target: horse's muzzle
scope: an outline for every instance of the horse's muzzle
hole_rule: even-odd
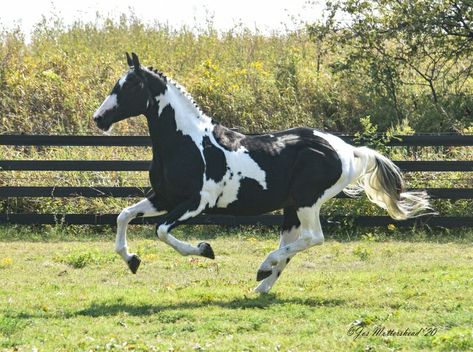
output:
[[[104,116],[94,116],[93,118],[95,123],[98,128],[104,131],[106,131],[110,129],[111,125],[111,123],[107,121],[102,117]]]

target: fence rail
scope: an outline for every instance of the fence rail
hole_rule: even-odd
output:
[[[122,160],[0,160],[0,170],[9,171],[148,171],[150,162],[145,160],[132,161]],[[473,161],[395,161],[395,164],[403,171],[407,172],[422,171],[438,172],[461,171],[473,171]]]
[[[151,146],[151,141],[149,136],[90,136],[44,135],[0,135],[0,145],[9,145],[14,146],[18,145],[41,146]],[[473,146],[473,135],[445,134],[420,134],[422,135],[399,136],[395,136],[386,144],[389,146]],[[338,136],[349,143],[353,143],[355,137],[352,135],[347,135],[339,134]]]
[[[0,186],[0,198],[15,197],[54,197],[58,198],[81,197],[95,198],[108,197],[122,198],[131,197],[144,197],[152,191],[150,187],[63,187],[59,186],[55,187],[47,186]],[[453,200],[468,199],[473,199],[473,188],[463,188],[459,189],[451,188],[421,188],[417,189],[411,189],[411,191],[419,191],[424,190],[428,192],[432,199],[449,199]],[[340,193],[335,198],[349,198],[346,194]]]
[[[0,160],[0,171],[148,171],[150,161],[95,160]],[[0,135],[0,145],[11,146],[121,146],[146,147],[151,145],[150,137],[146,136],[68,136]],[[0,186],[0,198],[27,197],[142,197],[151,191],[149,187],[62,187],[44,186],[40,187],[28,186]],[[115,224],[117,214],[0,214],[0,224],[82,224],[105,225]],[[353,219],[354,224],[360,226],[385,226],[390,223],[399,226],[411,226],[415,224],[453,228],[458,227],[473,227],[473,217],[459,217],[431,216],[403,221],[396,221],[386,216],[359,216]],[[400,146],[409,147],[473,146],[473,135],[440,134],[436,135],[396,136],[387,144],[394,147]],[[267,214],[259,216],[242,216],[238,217],[217,215],[202,215],[190,220],[188,224],[241,225],[279,225],[282,221],[282,216]],[[404,172],[473,172],[473,161],[395,161]],[[473,188],[426,188],[432,198],[456,200],[473,199]],[[160,223],[162,217],[153,218],[135,219],[131,223],[139,224]],[[336,225],[347,220],[344,218],[324,218],[323,222],[329,225]],[[354,136],[341,135],[340,137],[348,142],[353,142]],[[338,198],[346,198],[345,194],[338,194]]]

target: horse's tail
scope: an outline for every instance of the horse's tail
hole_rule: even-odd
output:
[[[425,191],[417,192],[406,192],[404,188],[404,182],[400,170],[391,160],[377,152],[367,147],[354,148],[355,164],[355,179],[344,191],[347,195],[352,196],[358,195],[364,190],[370,200],[382,208],[387,210],[388,214],[394,219],[401,220],[418,216],[425,215],[424,212],[432,209],[429,203],[429,196]]]

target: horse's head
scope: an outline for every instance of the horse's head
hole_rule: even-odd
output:
[[[129,117],[135,116],[146,113],[147,110],[152,102],[153,95],[151,90],[156,90],[156,85],[160,85],[159,89],[165,90],[165,83],[155,79],[151,84],[149,81],[148,71],[141,67],[139,60],[136,54],[132,52],[132,57],[127,53],[127,63],[130,68],[117,82],[108,96],[94,114],[93,118],[99,128],[103,130],[108,130],[113,123],[120,121]],[[150,89],[152,84],[154,89]]]

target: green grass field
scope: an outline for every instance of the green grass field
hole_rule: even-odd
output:
[[[193,351],[392,351],[435,350],[452,351],[473,349],[473,294],[473,247],[469,241],[450,242],[385,240],[374,242],[371,238],[343,243],[331,240],[294,258],[270,294],[262,295],[251,292],[255,285],[255,272],[264,256],[278,244],[276,232],[257,240],[254,232],[237,232],[210,240],[216,253],[216,261],[180,256],[162,243],[139,236],[130,236],[130,247],[139,253],[144,261],[137,275],[132,275],[121,260],[114,253],[110,233],[105,239],[85,241],[22,241],[11,239],[11,229],[0,229],[10,234],[0,244],[0,351]],[[406,329],[417,336],[376,336],[376,331],[406,333]]]

